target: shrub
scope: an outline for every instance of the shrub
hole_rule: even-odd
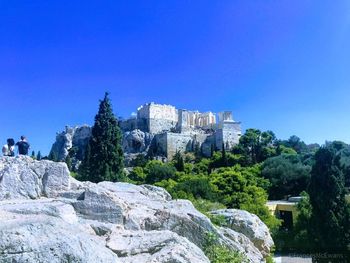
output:
[[[146,175],[145,182],[149,184],[151,184],[174,177],[175,175],[176,170],[173,166],[169,164],[165,164],[160,161],[152,161],[148,162],[145,168]]]
[[[247,263],[249,262],[245,256],[237,251],[234,251],[225,246],[226,245],[219,244],[218,239],[216,235],[212,233],[207,233],[206,240],[204,248],[204,252],[209,259],[211,263]]]

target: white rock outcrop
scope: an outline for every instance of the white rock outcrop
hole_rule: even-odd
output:
[[[265,256],[270,255],[270,250],[274,243],[269,231],[266,225],[255,215],[243,210],[233,209],[224,209],[220,210],[212,211],[211,214],[223,216],[225,219],[229,228],[244,235],[253,242],[254,246],[259,249],[261,253]]]
[[[48,197],[52,197],[56,196],[58,192],[70,189],[70,177],[68,167],[63,163],[56,163],[45,160],[38,162],[27,156],[19,156],[15,158],[9,157],[2,157],[0,160],[0,200],[8,199],[23,198],[35,199],[43,196]]]
[[[197,211],[188,200],[172,200],[171,196],[164,189],[148,185],[139,186],[126,183],[103,182],[96,184],[88,182],[80,182],[69,176],[69,172],[64,163],[56,163],[48,161],[35,161],[28,157],[13,158],[6,157],[0,158],[0,262],[123,262],[154,263],[161,262],[188,263],[192,262],[205,263],[210,262],[202,250],[205,244],[205,237],[207,232],[217,233],[220,242],[245,254],[251,262],[264,262],[264,257],[268,248],[256,242],[256,238],[244,226],[240,229],[215,227],[206,216]],[[258,223],[255,230],[261,232],[264,225]]]

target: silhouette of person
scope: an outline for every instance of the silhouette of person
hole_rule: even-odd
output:
[[[20,141],[16,143],[16,145],[18,148],[18,154],[21,155],[27,155],[30,147],[30,145],[27,141],[25,136],[21,136],[21,140]]]

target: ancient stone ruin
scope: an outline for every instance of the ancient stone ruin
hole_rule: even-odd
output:
[[[217,114],[209,111],[204,113],[175,108],[174,106],[149,103],[138,108],[136,115],[126,120],[120,119],[119,125],[123,133],[123,149],[127,159],[131,159],[136,155],[140,154],[158,156],[171,159],[177,151],[184,152],[190,152],[199,151],[204,156],[210,156],[212,149],[220,150],[224,147],[229,150],[238,143],[241,135],[241,131],[240,122],[233,121],[232,112],[228,111],[221,112]],[[70,151],[74,151],[73,154],[80,161],[92,129],[88,126],[75,127],[77,128],[66,127],[65,131],[57,134],[56,141],[52,147],[51,154],[56,156],[58,160],[64,160]]]

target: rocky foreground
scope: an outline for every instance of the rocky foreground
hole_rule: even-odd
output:
[[[95,263],[102,262],[147,263],[166,262],[177,263],[194,262],[199,263],[210,262],[202,250],[205,245],[205,237],[207,232],[217,233],[220,242],[245,254],[250,262],[265,262],[264,258],[269,254],[273,242],[266,226],[255,215],[237,209],[213,211],[213,214],[219,214],[226,217],[228,228],[214,226],[206,216],[197,211],[188,200],[174,200],[163,188],[147,185],[137,186],[132,184],[104,182],[96,184],[88,182],[80,182],[71,177],[65,164],[48,161],[36,161],[24,156],[14,158],[4,157],[0,159],[0,262],[51,262],[88,262]]]

